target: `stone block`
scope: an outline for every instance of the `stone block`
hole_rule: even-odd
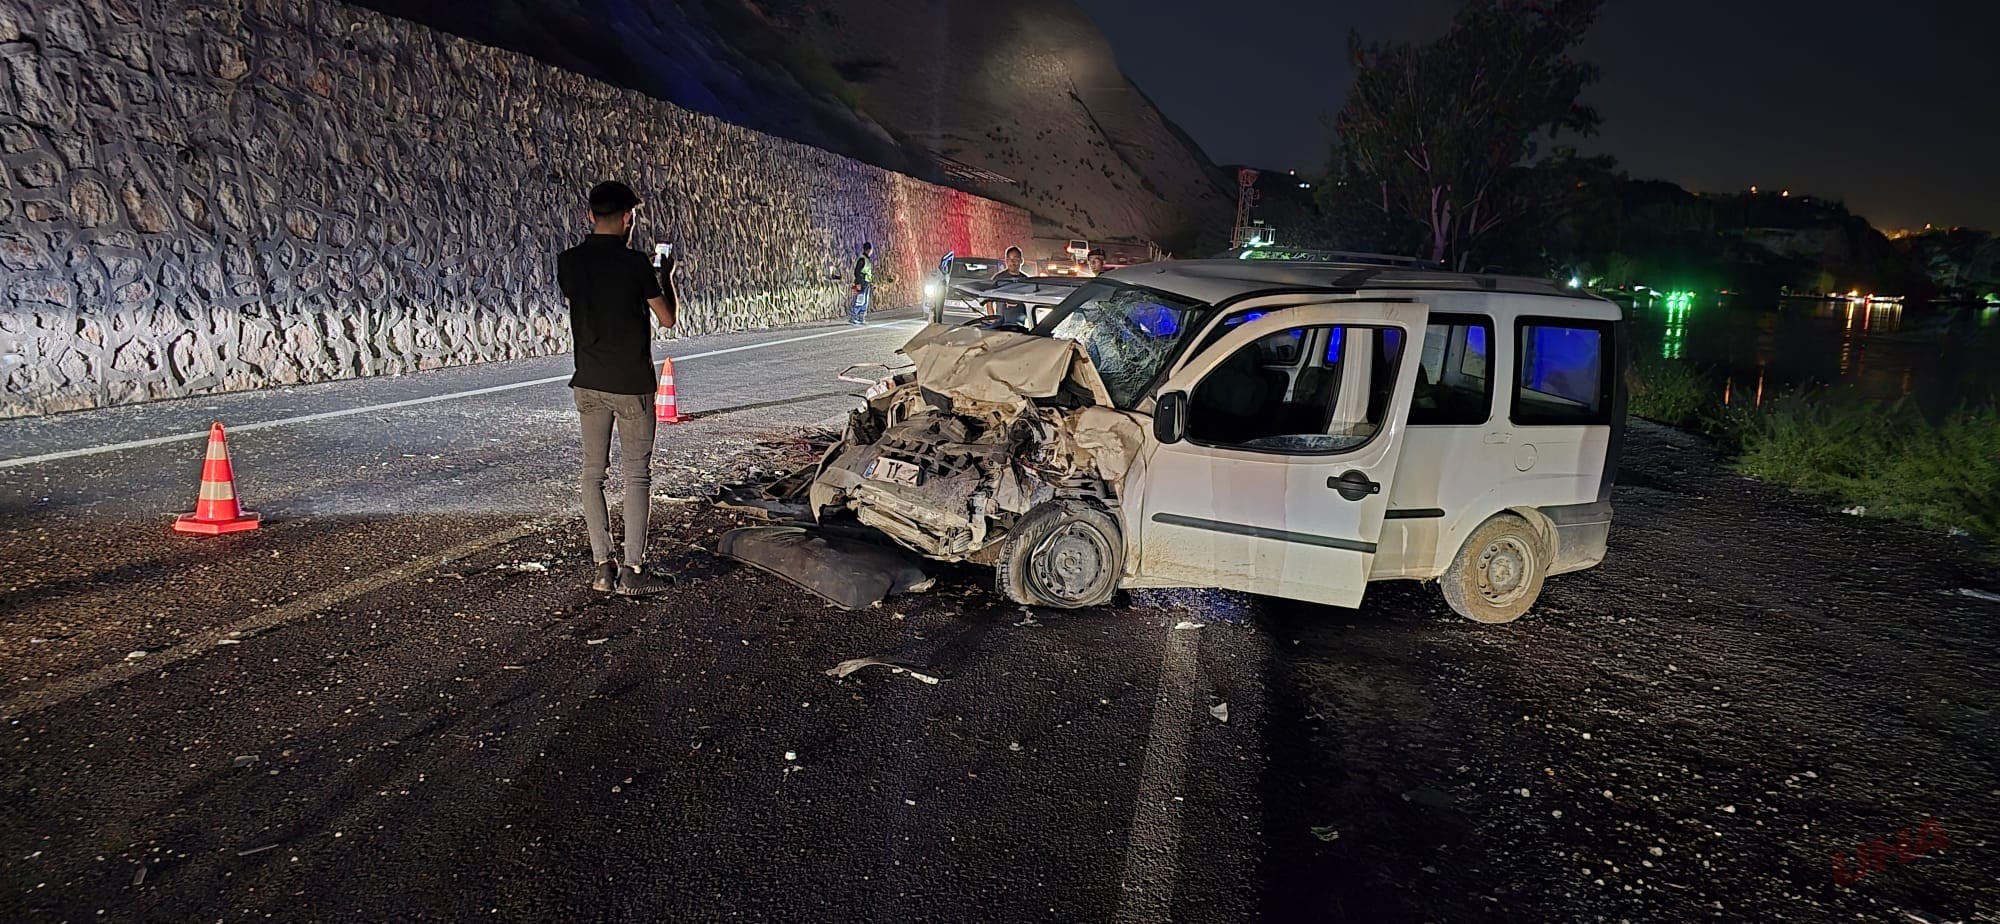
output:
[[[172,215],[160,192],[143,178],[128,179],[121,189],[121,196],[130,224],[135,230],[146,233],[161,233],[171,230],[174,224]]]
[[[92,228],[113,224],[119,220],[117,207],[109,191],[102,182],[93,177],[80,177],[71,186],[69,193],[71,215],[78,228]]]
[[[93,51],[85,27],[82,11],[74,5],[63,0],[39,0],[38,5],[42,6],[40,38],[46,46],[64,49],[77,54],[86,54]]]

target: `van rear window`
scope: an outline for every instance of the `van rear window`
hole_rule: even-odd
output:
[[[1492,388],[1488,373],[1490,362],[1491,321],[1479,316],[1433,315],[1424,335],[1418,373],[1408,419],[1413,426],[1485,425],[1490,416]]]
[[[1608,423],[1611,403],[1610,368],[1611,343],[1608,325],[1584,322],[1523,319],[1517,331],[1517,375],[1511,419],[1521,425],[1584,425]]]

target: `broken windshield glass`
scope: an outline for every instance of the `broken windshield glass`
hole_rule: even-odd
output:
[[[1131,410],[1187,337],[1197,331],[1208,306],[1113,282],[1096,282],[1082,288],[1055,312],[1040,332],[1082,343],[1117,408]]]

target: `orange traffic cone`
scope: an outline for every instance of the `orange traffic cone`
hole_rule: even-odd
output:
[[[232,470],[227,449],[223,426],[218,422],[211,427],[196,511],[177,518],[172,528],[182,532],[211,535],[252,530],[259,526],[259,514],[242,510],[235,493]]]
[[[676,424],[680,422],[672,361],[670,357],[663,358],[658,390],[656,396],[656,420],[661,423]]]

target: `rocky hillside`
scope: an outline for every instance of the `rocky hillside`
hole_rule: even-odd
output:
[[[766,132],[1027,207],[1035,214],[1040,235],[1174,242],[1201,226],[1226,226],[1231,205],[1212,165],[1122,74],[1098,28],[1069,0],[1012,0],[1002,4],[933,0],[387,0],[358,0],[362,5],[505,48]]]

